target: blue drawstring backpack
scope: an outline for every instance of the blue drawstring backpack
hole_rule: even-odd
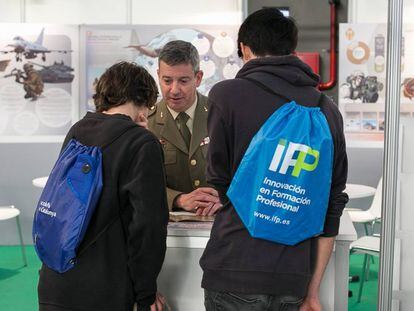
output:
[[[86,146],[72,138],[61,153],[50,174],[35,211],[32,233],[36,251],[38,256],[45,265],[56,272],[63,273],[74,267],[78,248],[84,237],[89,223],[98,203],[103,186],[102,171],[102,150],[108,146],[132,127],[129,127],[113,140],[101,148],[96,146]]]
[[[99,147],[91,147],[83,145],[74,139],[71,139],[59,157],[49,177],[38,203],[35,213],[33,227],[33,238],[37,254],[44,264],[57,272],[62,273],[74,267],[77,249],[85,234],[89,222],[95,209],[102,190],[102,154]]]
[[[319,107],[307,107],[301,106],[286,98],[288,102],[273,113],[263,125],[253,138],[239,166],[228,190],[227,194],[239,216],[252,237],[259,238],[287,245],[293,245],[322,233],[329,199],[333,161],[333,145],[331,133],[326,119]],[[260,82],[250,78],[245,78],[265,90],[284,98]]]

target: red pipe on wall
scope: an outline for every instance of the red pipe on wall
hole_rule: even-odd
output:
[[[337,66],[336,61],[337,63],[336,48],[336,6],[335,1],[330,1],[330,77],[329,81],[325,82],[319,84],[319,89],[323,91],[323,90],[327,90],[332,89],[336,85],[337,71]]]

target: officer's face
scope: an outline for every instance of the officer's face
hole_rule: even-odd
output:
[[[186,111],[195,101],[196,97],[196,88],[200,85],[203,74],[201,70],[195,73],[191,64],[181,64],[170,66],[161,60],[159,64],[158,74],[161,91],[164,99],[169,107],[175,111],[178,112]]]

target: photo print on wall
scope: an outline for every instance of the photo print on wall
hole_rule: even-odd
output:
[[[190,42],[197,48],[200,56],[200,68],[204,73],[202,82],[198,89],[200,93],[207,95],[213,85],[222,80],[233,78],[243,64],[237,55],[237,36],[238,26],[226,25],[222,26],[202,25],[160,25],[98,26],[81,26],[81,40],[85,47],[85,67],[86,85],[82,97],[86,101],[81,114],[89,110],[95,110],[92,97],[94,93],[94,86],[102,73],[112,64],[119,61],[133,61],[147,69],[158,83],[157,71],[158,67],[158,55],[163,46],[167,43],[174,40],[182,40]]]
[[[78,30],[78,26],[73,26],[30,24],[1,24],[0,31],[0,142],[60,142],[74,121],[76,121],[78,113]]]
[[[338,104],[344,119],[344,128],[348,146],[360,146],[365,147],[369,145],[381,147],[383,143],[385,124],[384,120],[386,79],[386,49],[387,29],[386,24],[340,24],[339,35],[339,51],[345,51],[339,55],[339,89]],[[405,23],[403,31],[401,75],[401,115],[414,118],[414,25]]]

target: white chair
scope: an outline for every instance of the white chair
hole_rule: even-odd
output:
[[[368,257],[373,256],[379,256],[380,250],[380,238],[377,234],[373,236],[364,236],[355,241],[351,243],[350,250],[351,254],[359,253],[360,254],[364,254],[364,259],[360,278],[360,283],[357,300],[358,304],[361,301],[362,291],[366,276],[369,271],[369,262]]]
[[[16,218],[16,222],[20,241],[23,260],[24,266],[27,266],[27,262],[25,250],[25,246],[23,242],[23,240],[20,223],[19,218],[20,210],[16,208],[12,205],[8,206],[0,206],[0,221],[5,220],[11,219],[12,218]]]
[[[366,236],[367,235],[371,235],[374,233],[374,229],[375,223],[380,222],[381,218],[382,191],[382,177],[379,181],[372,203],[368,210],[350,209],[347,208],[347,210],[351,219],[353,223],[362,223],[364,226]],[[368,225],[372,226],[371,227],[371,233],[368,229]]]

